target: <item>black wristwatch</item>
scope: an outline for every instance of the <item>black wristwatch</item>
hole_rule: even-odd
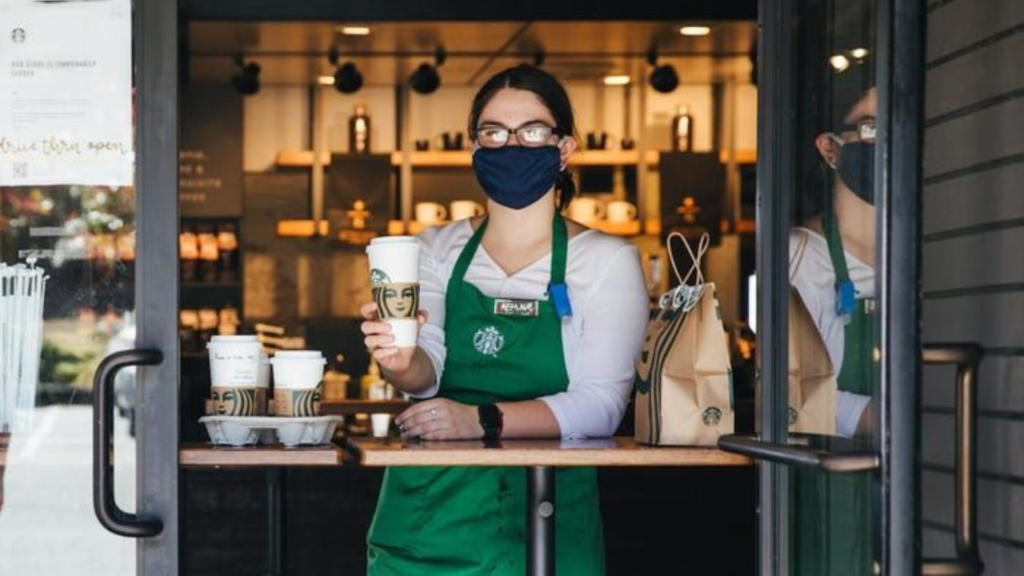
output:
[[[479,422],[484,431],[483,440],[496,440],[500,438],[503,426],[503,415],[500,409],[494,404],[486,404],[478,407]]]

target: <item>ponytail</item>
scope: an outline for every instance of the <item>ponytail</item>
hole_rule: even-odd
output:
[[[555,188],[558,193],[557,208],[559,212],[566,209],[576,194],[576,185],[571,172],[567,169],[563,169],[559,174],[555,183]]]

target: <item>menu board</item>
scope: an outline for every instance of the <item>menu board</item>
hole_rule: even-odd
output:
[[[87,2],[28,2],[15,0],[0,3],[0,185],[10,186],[79,184],[84,185],[130,186],[134,180],[131,0],[103,0]]]
[[[241,217],[243,209],[243,99],[228,83],[220,84],[189,84],[181,88],[179,171],[179,202],[181,215],[188,217]]]

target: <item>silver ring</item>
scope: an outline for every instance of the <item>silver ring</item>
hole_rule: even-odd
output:
[[[437,410],[434,408],[433,408],[429,410],[429,414],[433,417],[432,418],[436,419],[437,415]]]

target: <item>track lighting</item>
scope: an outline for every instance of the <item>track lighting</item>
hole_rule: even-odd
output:
[[[410,75],[409,80],[411,86],[414,91],[420,94],[429,94],[434,92],[441,84],[441,79],[437,67],[443,65],[447,57],[445,49],[440,45],[435,52],[435,65],[431,65],[427,63],[420,64],[414,72]]]
[[[332,46],[329,51],[328,58],[332,65],[336,66],[336,71],[334,75],[334,87],[341,93],[349,94],[357,92],[363,85],[363,77],[352,61],[347,62],[339,66],[340,55],[337,46]]]
[[[658,92],[663,93],[668,93],[673,91],[679,86],[679,79],[675,69],[671,64],[657,65],[657,52],[653,47],[648,54],[647,60],[650,65],[655,66],[649,78],[650,85]]]
[[[254,62],[244,63],[241,56],[235,57],[235,64],[239,68],[239,72],[234,75],[231,80],[233,86],[241,95],[252,95],[257,93],[260,88],[259,74],[261,69],[259,65]]]

